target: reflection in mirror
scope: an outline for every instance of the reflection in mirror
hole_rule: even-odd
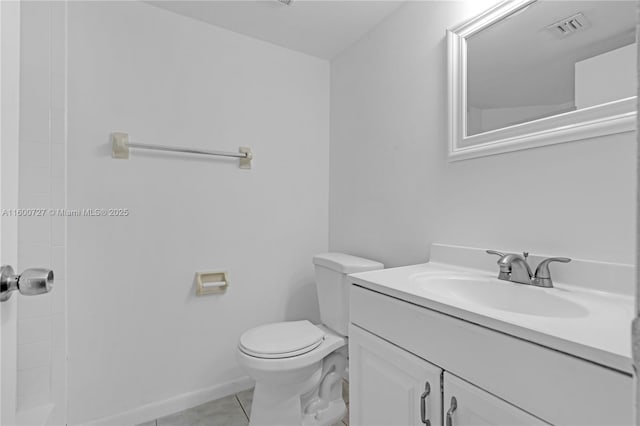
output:
[[[636,92],[636,51],[635,42],[636,4],[632,1],[548,1],[539,0],[467,38],[467,112],[466,135],[470,136],[538,119],[635,96]]]

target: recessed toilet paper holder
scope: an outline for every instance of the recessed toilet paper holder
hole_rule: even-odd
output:
[[[228,279],[226,271],[215,271],[211,272],[196,272],[195,277],[196,291],[196,295],[216,294],[225,293],[228,287]]]

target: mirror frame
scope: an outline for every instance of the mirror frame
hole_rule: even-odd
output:
[[[538,0],[506,0],[458,26],[447,31],[448,57],[448,87],[449,93],[448,118],[449,140],[448,157],[449,161],[455,161],[580,140],[636,130],[636,106],[637,96],[622,99],[582,109],[559,114],[473,135],[467,137],[467,59],[466,39]]]

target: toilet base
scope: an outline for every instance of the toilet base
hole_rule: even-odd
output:
[[[274,384],[267,382],[257,382],[254,390],[254,394],[251,409],[250,426],[300,426],[302,423],[302,409],[300,395],[311,391],[315,387],[321,378],[321,363],[317,363],[314,369],[315,371],[301,382],[282,384]]]
[[[339,399],[329,403],[328,407],[320,412],[312,414],[307,414],[302,418],[302,426],[319,426],[332,425],[340,422],[346,413],[346,405],[343,399]]]
[[[302,397],[304,407],[302,425],[306,426],[327,425],[332,425],[338,422],[343,418],[346,411],[346,405],[342,397],[342,381],[345,373],[347,362],[347,348],[341,348],[328,356],[323,360],[322,373],[318,386],[314,387],[312,392]]]
[[[344,347],[333,352],[320,362],[314,364],[304,371],[298,371],[296,375],[302,380],[276,383],[272,381],[257,381],[252,404],[250,420],[250,426],[329,426],[339,422],[344,416],[346,412],[346,405],[342,397],[342,378],[344,374],[347,362],[347,351]]]
[[[334,390],[331,394],[332,400],[327,401],[323,404],[314,406],[308,402],[318,402],[318,384],[321,380],[321,372],[319,368],[309,379],[302,383],[276,386],[272,386],[261,383],[256,383],[251,409],[250,426],[329,426],[340,422],[346,413],[346,405],[341,395],[337,395]],[[307,410],[302,409],[306,404]],[[332,389],[338,387],[334,385]],[[341,391],[341,382],[339,386]]]

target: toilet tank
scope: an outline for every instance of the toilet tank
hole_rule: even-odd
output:
[[[315,266],[315,278],[322,323],[334,331],[344,336],[348,336],[349,314],[349,292],[351,283],[347,276],[348,274],[383,269],[384,265],[380,262],[340,253],[325,253],[313,256],[313,262]]]

